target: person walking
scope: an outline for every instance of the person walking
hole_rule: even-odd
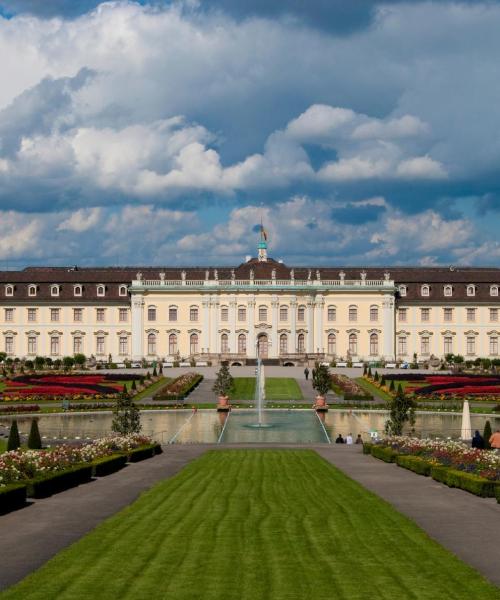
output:
[[[336,444],[343,444],[345,443],[343,438],[340,432],[339,434],[335,441]]]
[[[352,433],[349,433],[346,437],[346,441],[344,442],[348,445],[352,445],[353,444],[353,440]]]
[[[473,448],[480,449],[484,449],[485,443],[483,438],[479,432],[480,431],[476,430],[471,442],[472,449]]]
[[[363,445],[363,440],[361,434],[358,434],[356,439],[355,444],[359,444]]]
[[[308,380],[309,374],[309,370],[307,367],[304,369],[304,373],[306,381]]]
[[[490,445],[492,449],[500,450],[500,430],[497,429],[491,436],[489,440]]]

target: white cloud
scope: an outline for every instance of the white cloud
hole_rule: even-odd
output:
[[[93,228],[98,224],[102,215],[102,209],[98,207],[85,209],[80,209],[74,212],[67,218],[60,223],[57,228],[58,231],[71,231],[81,233]]]
[[[357,126],[352,133],[352,138],[357,140],[374,138],[381,139],[387,139],[411,137],[428,133],[429,131],[429,126],[418,118],[412,115],[405,115],[401,117],[390,119],[386,121],[379,119],[371,119]]]
[[[447,177],[446,171],[441,163],[432,159],[428,156],[422,156],[404,160],[399,163],[396,170],[396,174],[400,177],[410,179],[442,179]]]

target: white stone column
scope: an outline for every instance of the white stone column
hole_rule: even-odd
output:
[[[247,356],[252,357],[256,357],[256,350],[255,327],[255,308],[256,302],[254,296],[251,296],[247,303],[247,320],[249,333],[248,335],[247,352]]]
[[[271,358],[277,358],[279,355],[278,332],[278,317],[279,303],[278,296],[273,296],[271,301],[272,313],[271,345],[269,356]]]
[[[220,343],[220,334],[218,333],[219,311],[219,301],[217,296],[212,296],[210,304],[210,321],[211,329],[210,352],[213,353],[219,353]]]
[[[383,358],[387,360],[394,360],[395,350],[394,345],[395,341],[395,330],[394,326],[395,316],[395,304],[393,295],[389,294],[384,294],[382,304],[382,324],[383,346]]]
[[[132,305],[131,312],[132,352],[132,360],[141,360],[144,355],[143,345],[144,333],[144,299],[142,294],[132,293],[131,304]]]
[[[314,301],[312,297],[307,297],[307,306],[306,310],[307,314],[306,320],[307,326],[307,333],[306,352],[311,353],[315,352],[314,337]]]
[[[290,300],[290,319],[291,331],[289,344],[288,348],[290,353],[297,353],[297,334],[296,330],[297,310],[297,300],[296,296],[292,296]]]
[[[320,353],[324,351],[323,329],[323,321],[324,299],[322,294],[317,294],[315,302],[315,346],[314,351]]]
[[[210,342],[210,297],[207,295],[203,295],[202,298],[202,348],[203,352],[209,352]]]
[[[230,325],[229,348],[231,353],[236,353],[238,350],[237,346],[236,325],[237,303],[236,296],[232,295],[230,299],[229,304],[229,321]]]

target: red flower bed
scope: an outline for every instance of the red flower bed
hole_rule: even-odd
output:
[[[476,375],[472,376],[465,375],[461,376],[443,375],[428,375],[421,381],[425,385],[415,386],[406,386],[406,392],[421,396],[436,394],[453,395],[461,396],[468,395],[500,395],[500,376],[480,376]]]
[[[109,377],[104,375],[24,375],[6,381],[6,387],[2,394],[6,397],[35,395],[48,396],[115,394],[121,391],[122,387],[116,381],[116,377]]]

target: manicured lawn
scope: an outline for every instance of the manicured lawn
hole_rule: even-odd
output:
[[[355,378],[356,383],[362,388],[377,398],[381,398],[384,400],[390,400],[391,396],[385,391],[380,389],[375,386],[369,381],[363,378]]]
[[[0,439],[0,453],[5,452],[7,448],[7,441],[2,439]]]
[[[229,395],[231,400],[253,400],[255,397],[255,377],[238,377],[233,379],[234,383],[233,388]]]
[[[301,400],[303,397],[299,386],[296,380],[292,378],[266,378],[265,385],[265,390],[266,400],[270,401],[293,400]],[[239,377],[234,379],[234,385],[233,390],[230,394],[231,400],[254,400],[255,396],[255,377]]]
[[[351,480],[310,450],[225,450],[209,452],[182,470],[178,475],[155,486],[126,509],[108,520],[9,591],[0,595],[1,599],[46,600],[120,599],[217,600],[307,600],[406,599],[423,600],[472,598],[482,600],[498,598],[498,589],[489,584],[476,572],[433,541],[411,521],[395,511],[392,507]]]
[[[138,394],[134,398],[134,402],[139,402],[146,397],[150,397],[169,382],[172,379],[165,377],[154,383]],[[127,384],[131,384],[131,382],[127,382]]]

